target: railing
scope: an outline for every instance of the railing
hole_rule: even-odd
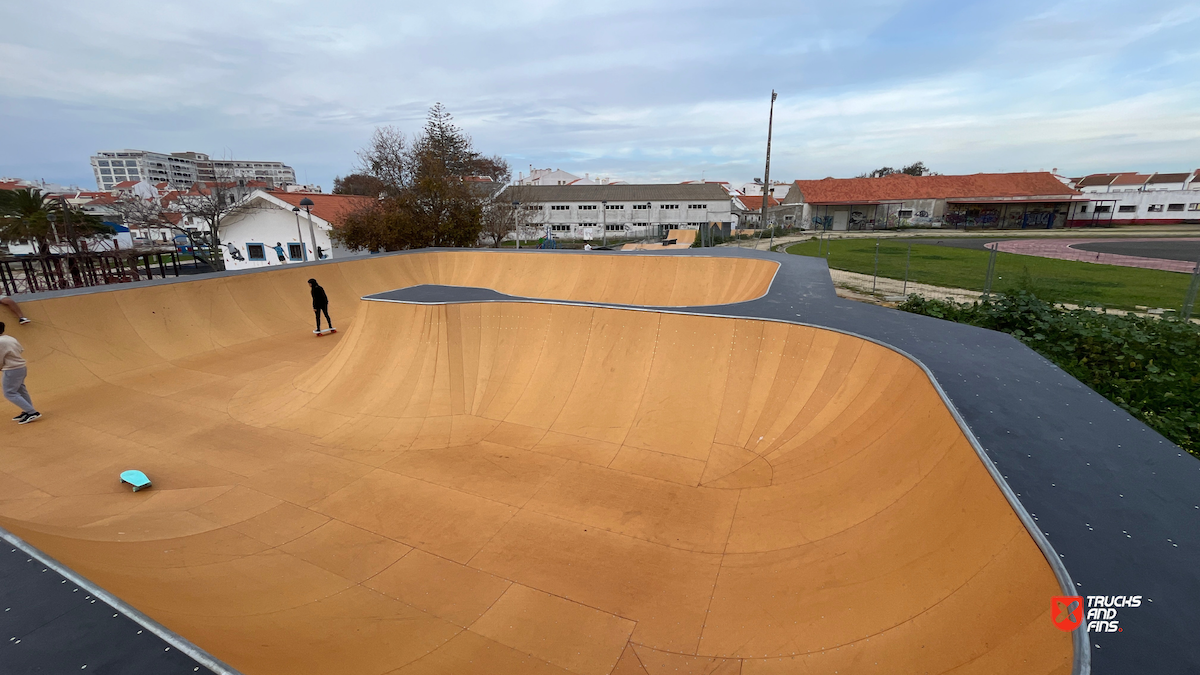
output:
[[[179,276],[189,272],[181,268],[178,253],[172,251],[134,251],[96,252],[7,257],[0,258],[0,285],[5,295],[95,286],[136,281],[158,277]]]

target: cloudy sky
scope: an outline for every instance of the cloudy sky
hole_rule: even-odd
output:
[[[340,1],[67,2],[4,3],[0,14],[0,175],[94,186],[87,157],[100,149],[192,150],[241,159],[281,160],[296,168],[299,180],[331,187],[333,177],[353,170],[355,154],[378,124],[416,131],[431,103],[442,101],[485,153],[506,156],[516,172],[532,165],[647,182],[705,178],[740,183],[762,175],[769,91],[777,90],[772,178],[840,177],[920,160],[941,173],[1058,169],[1067,175],[1116,170],[1187,170],[1200,165],[1200,3],[1156,0],[861,0],[740,3],[627,1],[427,2]]]

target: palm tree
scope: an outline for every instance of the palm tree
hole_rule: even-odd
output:
[[[95,216],[69,207],[64,200],[49,199],[41,191],[34,188],[29,188],[22,190],[0,190],[0,241],[12,242],[30,240],[35,241],[38,255],[50,254],[50,237],[58,239],[60,235],[65,236],[74,250],[79,252],[79,239],[102,233],[111,233],[113,229]]]
[[[33,240],[39,253],[46,253],[49,249],[49,238],[52,228],[50,215],[57,206],[53,203],[46,200],[40,190],[30,188],[23,190],[0,191],[0,239],[7,242]]]

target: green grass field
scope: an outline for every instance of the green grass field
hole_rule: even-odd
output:
[[[991,291],[1000,293],[1018,290],[1026,290],[1047,301],[1097,305],[1121,309],[1134,309],[1137,305],[1180,310],[1189,284],[1189,274],[1068,261],[999,252]],[[980,291],[984,290],[989,252],[919,243],[919,239],[913,241],[908,279],[913,282]],[[846,239],[827,242],[829,267],[869,275],[875,271],[876,239]],[[878,272],[881,277],[904,279],[908,240],[879,240]],[[787,253],[817,256],[819,242],[811,240],[788,247]]]

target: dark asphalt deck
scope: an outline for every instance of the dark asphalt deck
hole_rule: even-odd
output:
[[[0,538],[0,673],[7,675],[55,674],[84,672],[117,675],[213,675],[214,671],[163,639],[126,612],[126,608],[109,604],[91,588],[76,583],[27,551]]]

